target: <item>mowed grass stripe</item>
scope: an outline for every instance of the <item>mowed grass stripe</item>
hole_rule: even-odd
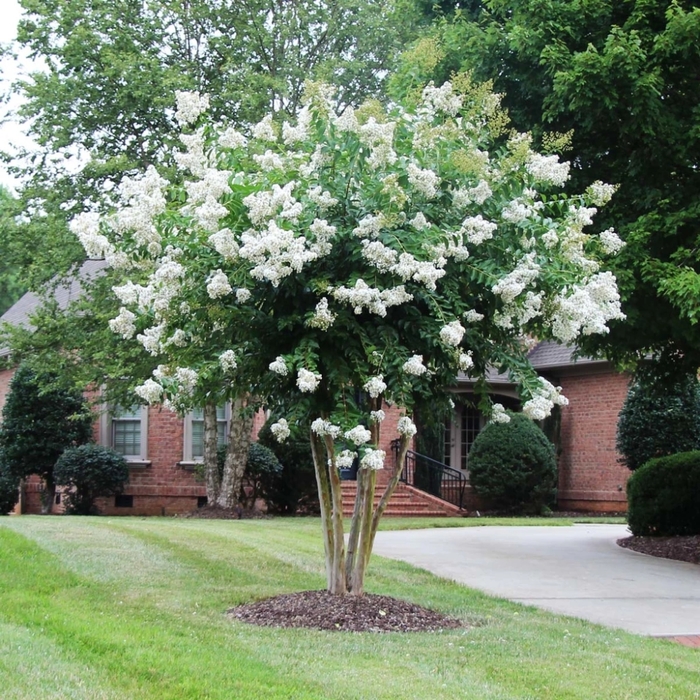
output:
[[[100,583],[85,580],[62,568],[59,558],[46,552],[37,543],[0,527],[0,620],[39,634],[71,658],[79,659],[101,679],[105,687],[96,689],[96,693],[114,690],[128,698],[157,698],[177,700],[191,698],[255,698],[324,697],[312,684],[300,684],[279,670],[260,662],[234,639],[229,622],[214,626],[188,620],[186,616],[169,614],[167,610],[144,607],[141,600],[137,605],[128,603],[128,590],[120,591]],[[9,686],[16,670],[10,670],[1,687]],[[33,690],[26,698],[39,697]]]

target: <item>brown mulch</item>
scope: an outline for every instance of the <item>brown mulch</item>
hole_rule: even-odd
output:
[[[325,591],[306,591],[283,595],[239,606],[228,611],[231,616],[239,620],[260,626],[305,628],[334,631],[369,632],[433,632],[464,627],[464,623],[458,620],[405,601],[385,596],[366,594],[362,596],[335,596]]]
[[[696,564],[700,564],[700,535],[693,536],[653,537],[631,536],[617,540],[618,545],[644,554]]]

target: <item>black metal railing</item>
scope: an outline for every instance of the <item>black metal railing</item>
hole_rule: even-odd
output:
[[[409,450],[406,454],[400,481],[455,505],[462,509],[467,480],[463,473],[425,455]],[[392,449],[394,453],[394,466],[398,469],[399,440],[392,442]]]

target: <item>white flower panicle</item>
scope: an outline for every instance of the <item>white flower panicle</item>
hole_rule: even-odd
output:
[[[385,451],[376,449],[366,449],[363,456],[360,461],[360,468],[365,469],[378,471],[384,468],[384,462],[386,454]]]
[[[322,374],[312,372],[304,368],[298,370],[296,383],[299,390],[303,393],[312,393],[316,390],[322,379]]]
[[[560,163],[557,155],[544,156],[533,152],[529,157],[526,163],[526,169],[537,181],[558,186],[563,186],[569,178],[569,173],[570,165],[568,162]]]
[[[370,421],[373,422],[380,423],[385,420],[386,416],[385,412],[381,409],[370,412]]]
[[[420,231],[430,227],[431,225],[426,217],[423,212],[418,212],[409,222],[410,225],[417,230]]]
[[[358,279],[352,289],[342,286],[332,291],[333,297],[338,301],[347,303],[354,307],[354,313],[358,315],[362,313],[365,308],[374,314],[385,317],[387,313],[387,308],[403,304],[413,299],[413,295],[406,292],[403,285],[391,289],[381,290],[367,286],[363,279]]]
[[[494,403],[492,406],[491,417],[490,419],[492,423],[503,424],[509,423],[511,419],[507,412],[502,404],[498,403]]]
[[[134,390],[136,395],[151,405],[160,403],[162,399],[164,391],[163,387],[155,381],[149,378],[143,384],[136,386]]]
[[[507,275],[492,287],[492,292],[502,298],[504,302],[509,303],[518,297],[527,287],[538,279],[541,268],[535,261],[535,253],[529,253],[521,258],[514,270]]]
[[[402,365],[402,370],[406,373],[415,376],[420,376],[426,373],[427,369],[423,363],[423,356],[414,354],[411,358]]]
[[[590,198],[592,204],[597,207],[603,206],[609,202],[618,188],[614,185],[607,184],[600,181],[594,181],[585,192]]]
[[[408,437],[413,437],[417,432],[417,428],[413,421],[408,416],[403,416],[398,419],[397,425],[397,432],[401,435]]]
[[[287,420],[281,417],[279,420],[273,423],[270,427],[271,432],[277,442],[281,443],[285,441],[290,435],[290,431]]]
[[[266,141],[270,142],[275,141],[277,137],[272,122],[272,115],[268,114],[259,122],[253,127],[252,132],[253,138],[262,141]]]
[[[238,254],[239,247],[233,234],[227,227],[209,236],[208,243],[227,261],[234,261]]]
[[[435,87],[432,82],[423,89],[422,96],[422,103],[420,107],[419,113],[424,116],[431,118],[435,117],[437,114],[442,113],[452,117],[456,116],[459,111],[462,107],[463,99],[460,95],[454,93],[451,82],[447,81],[440,87]]]
[[[229,125],[219,137],[218,142],[221,147],[230,149],[245,148],[248,142],[247,138],[233,127]]]
[[[194,370],[190,368],[177,367],[175,371],[175,378],[178,384],[178,390],[181,395],[188,397],[192,396],[196,388],[198,380],[198,373]]]
[[[286,362],[282,356],[278,356],[274,361],[270,363],[268,367],[270,371],[281,376],[287,376],[289,371]]]
[[[207,284],[207,293],[210,298],[215,299],[226,296],[232,293],[233,289],[226,274],[220,269],[217,269],[210,277]]]
[[[71,232],[77,236],[86,253],[89,258],[103,258],[114,252],[114,248],[105,235],[100,234],[100,216],[96,213],[82,213],[72,219],[69,225]]]
[[[239,304],[243,304],[247,302],[251,298],[252,294],[248,289],[244,288],[239,288],[235,291],[236,300]]]
[[[447,345],[455,347],[459,345],[465,333],[465,329],[459,321],[453,321],[442,328],[439,334],[441,340]]]
[[[377,238],[384,224],[384,219],[383,215],[374,215],[368,214],[358,222],[358,226],[353,229],[353,234],[360,238]]]
[[[392,146],[396,122],[392,122],[378,123],[374,117],[370,117],[368,121],[359,128],[360,141],[370,147],[370,155],[367,161],[370,168],[375,169],[379,169],[391,165],[396,162],[397,156]]]
[[[248,210],[250,220],[255,227],[269,222],[271,218],[277,216],[295,223],[302,211],[302,205],[293,197],[292,192],[297,185],[296,181],[290,181],[284,187],[274,184],[271,190],[265,190],[248,195],[242,201]]]
[[[340,453],[336,455],[336,464],[337,468],[342,469],[347,469],[351,468],[354,462],[357,457],[357,453],[346,449],[341,451]],[[333,466],[330,463],[329,466]]]
[[[316,418],[311,424],[311,431],[322,437],[324,436],[328,436],[335,440],[341,435],[342,430],[339,425],[335,425],[331,422],[322,418]]]
[[[222,368],[225,373],[230,373],[234,371],[237,367],[237,362],[234,350],[228,350],[219,355],[219,362]]]
[[[268,149],[264,154],[254,154],[253,159],[260,167],[263,171],[282,170],[284,167],[284,161],[280,156]]]
[[[606,254],[612,255],[617,254],[626,244],[611,227],[598,235],[602,246]]]
[[[338,199],[332,197],[328,190],[323,190],[319,185],[311,188],[307,191],[307,195],[310,201],[318,206],[323,211],[324,211],[338,204]]]
[[[326,331],[333,325],[336,315],[329,310],[327,297],[323,297],[316,305],[314,315],[307,321],[306,326],[313,327]]]
[[[359,425],[344,433],[345,440],[346,439],[358,446],[370,442],[372,438],[371,431],[361,425]]]
[[[458,366],[461,371],[466,372],[473,368],[474,364],[471,350],[466,353],[460,353],[458,359]]]
[[[465,319],[468,323],[473,323],[478,322],[484,319],[484,314],[478,312],[474,309],[471,309],[466,312],[463,315]]]
[[[543,420],[549,416],[554,405],[568,405],[568,399],[561,394],[561,387],[555,387],[545,379],[540,377],[540,386],[533,395],[523,406],[523,413],[533,420]]]
[[[497,224],[486,220],[480,215],[473,217],[467,217],[462,223],[459,233],[461,235],[466,236],[467,240],[474,245],[479,245],[484,242],[493,238],[494,231],[497,229]]]
[[[416,190],[422,194],[429,200],[437,197],[440,178],[432,170],[419,168],[415,163],[409,163],[407,169],[408,181]]]
[[[371,398],[377,398],[386,390],[387,386],[382,375],[378,375],[368,379],[363,386],[364,390],[367,391]]]
[[[132,312],[124,307],[121,307],[118,316],[109,321],[109,328],[115,333],[122,336],[125,339],[131,339],[134,335],[136,331],[136,327],[134,322],[136,319],[136,315]]]
[[[192,123],[203,113],[207,111],[209,107],[209,95],[202,95],[198,92],[182,91],[176,91],[175,95],[177,108],[175,117],[179,124],[184,125]]]

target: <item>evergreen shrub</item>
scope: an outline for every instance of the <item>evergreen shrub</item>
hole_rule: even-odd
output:
[[[524,415],[507,412],[511,420],[507,423],[490,423],[476,437],[469,454],[469,477],[472,488],[493,508],[515,512],[536,513],[545,511],[554,501],[556,494],[557,468],[554,447],[539,427]]]
[[[700,451],[690,451],[653,459],[636,470],[627,482],[628,510],[628,524],[633,534],[640,536],[659,536],[696,535],[700,534]]]
[[[54,471],[56,484],[70,488],[63,496],[67,514],[88,515],[97,513],[95,502],[97,498],[120,494],[129,477],[128,465],[123,456],[111,449],[94,444],[87,444],[65,450],[57,462]]]
[[[278,488],[278,483],[282,476],[283,468],[274,452],[268,447],[257,442],[250,444],[244,477],[244,491],[241,495],[241,502],[252,508],[257,500],[261,498],[265,501],[269,511],[274,504],[274,496]]]
[[[13,510],[19,499],[19,489],[20,479],[11,472],[4,458],[2,451],[0,451],[0,516],[9,514]]]
[[[619,416],[617,431],[617,448],[621,455],[621,462],[634,471],[653,458],[700,449],[700,385],[695,377],[683,378],[670,384],[659,382],[651,375],[639,378],[631,387]]]

